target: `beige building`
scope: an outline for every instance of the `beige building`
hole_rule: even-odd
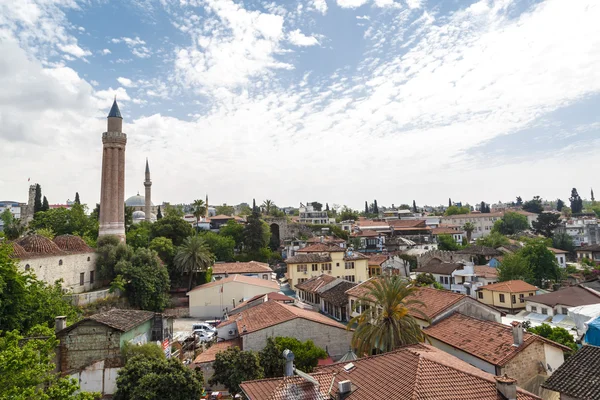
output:
[[[450,225],[463,227],[465,223],[469,222],[473,224],[475,228],[471,235],[471,239],[475,239],[486,236],[490,233],[495,222],[504,216],[504,212],[482,213],[475,212],[468,214],[460,214],[442,217],[440,223],[443,225]],[[531,226],[532,222],[537,221],[537,214],[532,213],[520,210],[518,211],[512,211],[527,217],[529,225]]]
[[[189,300],[189,316],[194,317],[212,319],[220,319],[230,310],[234,308],[242,302],[258,295],[265,294],[275,291],[277,293],[280,289],[279,284],[273,281],[237,274],[225,278],[198,286],[187,293]]]
[[[352,331],[346,329],[346,326],[334,320],[315,311],[305,310],[298,307],[270,300],[260,305],[232,316],[218,326],[218,337],[228,340],[240,337],[242,344],[242,350],[260,351],[266,346],[268,337],[293,337],[301,341],[312,340],[315,345],[327,351],[335,361],[348,352],[352,335]]]
[[[511,280],[479,287],[477,291],[477,296],[478,300],[485,304],[515,313],[516,313],[526,308],[526,302],[527,298],[536,295],[537,287],[529,284],[521,280]]]
[[[21,270],[32,272],[39,279],[51,285],[58,280],[62,280],[62,289],[68,293],[80,293],[92,290],[98,285],[95,274],[96,253],[79,236],[65,235],[58,236],[52,240],[36,234],[25,236],[11,243],[13,250],[12,257],[18,260],[18,265]]]
[[[248,262],[216,263],[212,268],[212,277],[217,280],[238,274],[246,276],[257,277],[261,279],[270,280],[275,279],[275,274],[270,266],[265,263],[254,261],[250,261]]]
[[[316,244],[298,250],[296,255],[286,260],[287,268],[287,276],[290,284],[290,288],[294,289],[295,285],[306,281],[311,278],[324,274],[328,274],[334,277],[346,280],[350,282],[358,283],[366,281],[369,277],[368,257],[361,253],[344,249],[336,245]]]

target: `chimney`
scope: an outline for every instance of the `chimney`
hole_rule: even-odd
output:
[[[517,321],[513,321],[511,324],[512,328],[513,338],[514,343],[512,344],[517,347],[523,344],[523,330],[522,323]]]
[[[57,316],[55,319],[55,332],[57,333],[62,330],[66,328],[66,316]]]
[[[294,355],[292,351],[288,349],[287,349],[283,351],[283,357],[284,357],[286,361],[285,365],[284,376],[293,376],[294,374],[294,365],[293,363],[294,359]]]
[[[506,374],[503,376],[495,376],[497,392],[505,399],[508,400],[517,400],[517,389],[516,380],[508,377]]]

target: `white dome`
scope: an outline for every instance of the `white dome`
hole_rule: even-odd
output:
[[[135,196],[132,196],[125,200],[125,205],[131,207],[141,207],[145,206],[145,196],[141,196],[139,193]],[[151,201],[151,206],[155,206],[154,205]]]
[[[142,211],[134,211],[132,214],[132,218],[135,219],[145,219],[145,213]]]

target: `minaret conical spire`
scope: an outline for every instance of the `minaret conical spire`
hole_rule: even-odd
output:
[[[107,118],[118,118],[122,119],[121,113],[116,100],[116,94],[114,100],[114,101]]]

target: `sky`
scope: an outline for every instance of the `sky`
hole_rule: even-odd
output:
[[[362,209],[365,200],[377,199],[379,206],[406,203],[437,205],[452,201],[492,203],[539,195],[546,199],[567,198],[574,186],[585,199],[595,185],[600,193],[598,150],[600,143],[600,8],[598,0],[297,0],[275,1],[193,0],[0,0],[0,200],[26,201],[29,183],[39,183],[51,204],[65,202],[79,192],[82,202],[92,206],[99,201],[102,150],[101,137],[113,98],[117,96],[128,138],[126,154],[126,198],[143,191],[145,159],[150,159],[153,202],[189,203],[208,194],[210,204],[273,201],[280,206],[298,206],[300,202],[319,201]]]

